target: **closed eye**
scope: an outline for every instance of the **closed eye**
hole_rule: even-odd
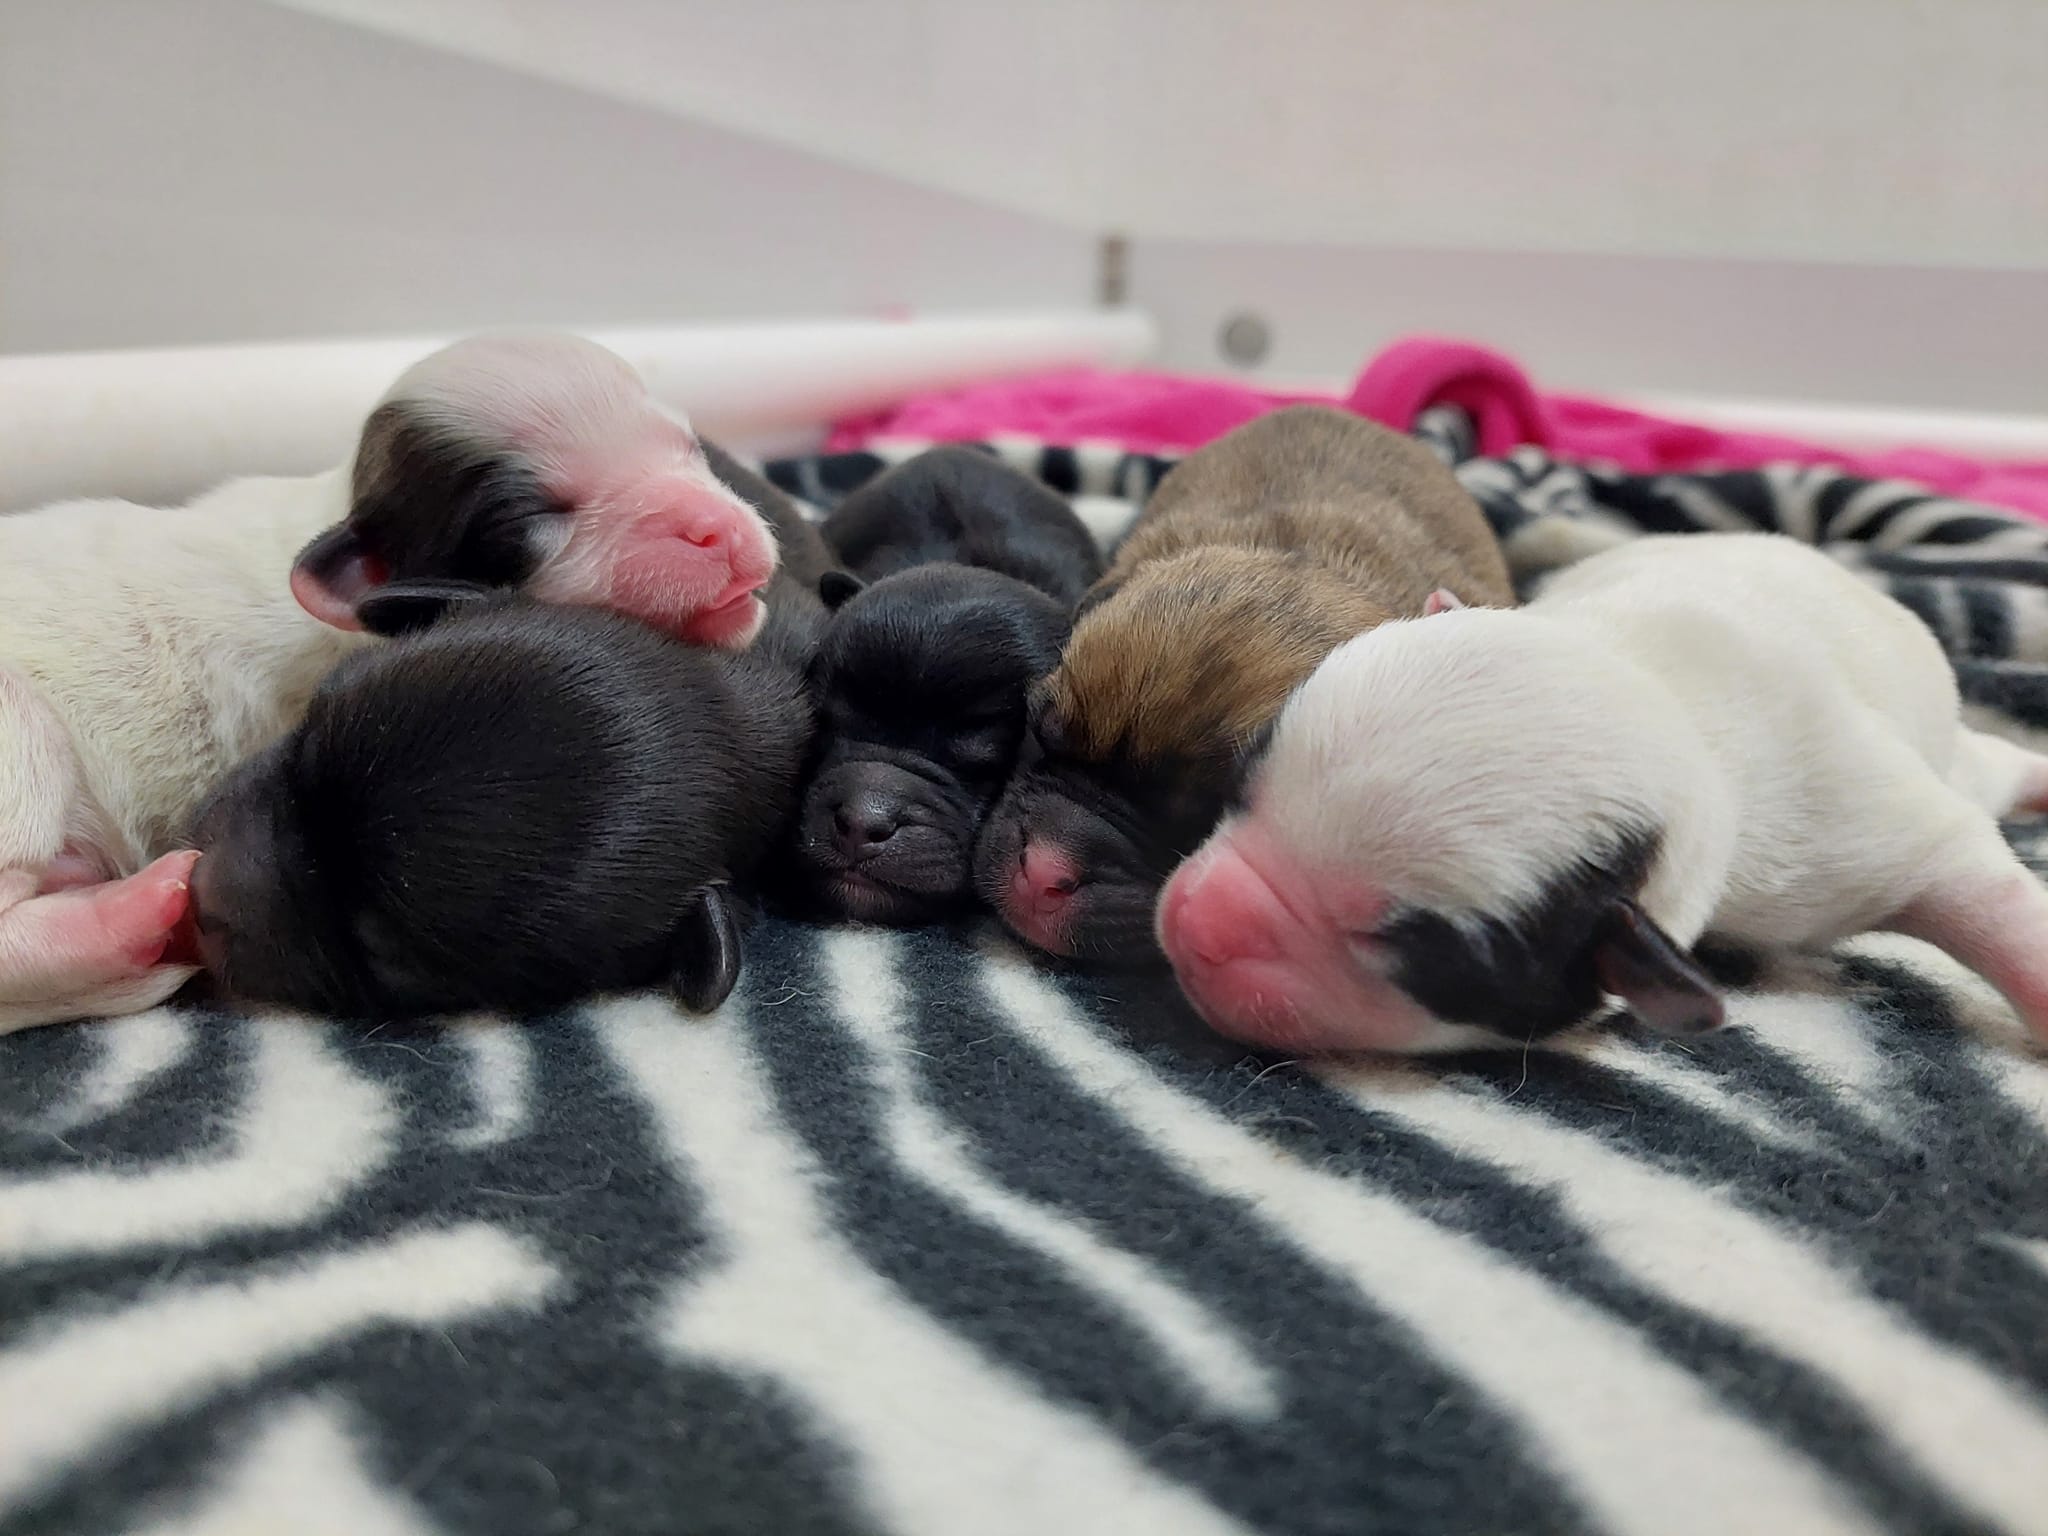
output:
[[[963,712],[954,717],[953,728],[961,733],[995,729],[1014,730],[1021,728],[1021,712],[1013,706],[1000,706]]]
[[[1375,975],[1385,975],[1392,965],[1393,953],[1384,935],[1376,929],[1356,929],[1345,933],[1345,947],[1351,958],[1362,970]]]
[[[962,760],[978,764],[996,765],[1008,759],[1017,733],[1011,722],[1006,719],[977,725],[972,723],[952,733],[949,739],[953,753]]]
[[[532,515],[522,520],[518,525],[528,554],[536,564],[545,564],[560,555],[570,542],[573,532],[572,517],[564,511],[556,510]]]

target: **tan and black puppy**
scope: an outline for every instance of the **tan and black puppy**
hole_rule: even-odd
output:
[[[1421,443],[1334,408],[1300,405],[1268,414],[1195,453],[1166,477],[1088,599],[1058,668],[1033,691],[1031,741],[977,848],[976,885],[1017,934],[1049,953],[1112,963],[1153,963],[1152,910],[1161,882],[1211,831],[1235,791],[1245,750],[1272,722],[1291,693],[1338,644],[1390,620],[1422,615],[1439,589],[1472,606],[1510,606],[1515,599],[1504,559],[1479,507]]]

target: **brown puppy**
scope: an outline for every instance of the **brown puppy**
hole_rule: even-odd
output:
[[[1211,830],[1235,791],[1241,758],[1294,690],[1339,643],[1392,619],[1422,615],[1439,588],[1470,605],[1511,606],[1515,597],[1499,546],[1480,509],[1427,447],[1339,409],[1298,405],[1263,416],[1192,455],[1162,481],[1101,581],[1088,595],[1058,669],[1033,692],[1032,742],[985,829],[977,854],[977,888],[1022,938],[1054,954],[1113,962],[1156,962],[1151,910],[1163,879]]]

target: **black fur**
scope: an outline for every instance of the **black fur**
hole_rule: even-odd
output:
[[[456,579],[493,587],[514,587],[530,577],[560,541],[569,509],[546,493],[535,470],[518,453],[479,441],[422,412],[416,403],[400,400],[378,406],[365,421],[354,466],[349,516],[305,547],[296,563],[324,584],[350,600],[383,580]]]
[[[939,562],[965,565],[1009,576],[1048,595],[1070,612],[1104,567],[1092,536],[1064,499],[982,451],[959,446],[931,449],[887,472],[846,499],[823,525],[824,540],[848,569],[869,583],[921,565]]]
[[[1088,876],[1067,901],[1068,959],[1096,965],[1141,969],[1165,965],[1152,926],[1159,891],[1175,867],[1198,848],[1239,792],[1244,773],[1240,757],[1203,761],[1180,758],[1148,764],[1082,762],[1063,753],[1054,724],[1040,718],[1020,752],[1017,770],[989,814],[975,854],[974,885],[987,903],[998,904],[1023,856],[1026,827],[1068,854]]]
[[[472,1009],[540,1012],[590,994],[665,983],[691,1007],[712,1007],[732,989],[739,942],[728,882],[746,882],[786,826],[811,728],[811,710],[781,629],[744,655],[695,650],[607,612],[495,600],[471,604],[427,630],[356,656],[323,681],[300,728],[232,773],[195,820],[192,842],[204,852],[192,884],[202,946],[219,985],[232,996],[351,1016],[402,1017]]]
[[[972,855],[976,832],[1016,760],[1029,685],[1053,668],[1070,629],[1072,601],[1101,568],[1095,544],[1066,503],[983,454],[942,448],[909,461],[849,500],[826,522],[826,537],[860,576],[827,573],[819,587],[832,611],[812,672],[821,703],[819,749],[798,825],[795,862],[805,905],[830,914],[898,924],[934,920],[964,912],[973,902]]]
[[[778,570],[766,596],[771,608],[808,609],[821,618],[818,590],[821,578],[839,569],[839,563],[817,525],[805,516],[793,500],[758,474],[749,469],[707,438],[699,441],[713,473],[761,516],[779,548]]]
[[[1632,901],[1654,865],[1661,839],[1656,830],[1636,826],[1609,838],[1547,882],[1537,899],[1512,917],[1455,918],[1430,910],[1411,909],[1397,913],[1373,935],[1395,956],[1390,978],[1433,1015],[1446,1021],[1482,1027],[1513,1038],[1543,1038],[1585,1020],[1603,1005],[1599,950],[1604,928],[1619,902]]]

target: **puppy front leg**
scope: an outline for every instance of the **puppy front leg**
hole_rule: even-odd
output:
[[[24,676],[0,667],[0,1032],[76,1018],[136,1011],[163,1001],[192,974],[194,967],[161,963],[186,909],[186,885],[196,853],[172,854],[127,879],[105,882],[94,859],[68,846],[84,796],[75,751],[61,722]]]
[[[0,665],[0,871],[21,870],[39,874],[62,854],[70,828],[71,814],[80,792],[80,774],[72,741],[62,723],[26,676]]]

